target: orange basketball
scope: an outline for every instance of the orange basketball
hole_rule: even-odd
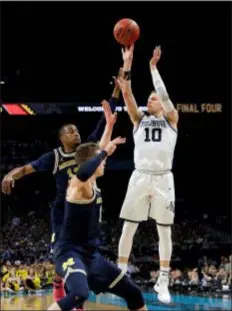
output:
[[[137,23],[131,19],[129,19],[125,18],[118,21],[115,26],[113,31],[115,39],[121,44],[125,46],[129,46],[133,44],[136,40],[137,41],[140,35],[140,29]]]

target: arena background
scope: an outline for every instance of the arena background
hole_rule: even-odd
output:
[[[1,112],[1,178],[12,168],[30,161],[58,145],[57,130],[63,123],[71,122],[77,125],[83,139],[93,130],[101,115],[100,111],[91,111],[92,106],[100,107],[101,100],[110,98],[112,88],[112,75],[116,75],[122,63],[120,49],[112,34],[113,26],[120,18],[129,17],[137,21],[141,29],[141,36],[135,46],[135,53],[132,74],[132,86],[139,105],[144,107],[152,86],[148,63],[155,45],[161,45],[163,53],[159,69],[172,99],[180,113],[179,133],[173,168],[176,186],[176,223],[185,223],[194,231],[197,225],[209,224],[230,235],[231,231],[230,173],[231,169],[231,127],[231,91],[231,3],[181,3],[142,3],[137,2],[87,3],[6,3],[1,4],[2,16],[1,43],[1,94],[3,106]],[[119,103],[118,120],[113,135],[127,136],[127,144],[119,148],[108,164],[105,176],[99,182],[103,189],[103,216],[112,226],[116,223],[125,194],[129,178],[133,168],[133,151],[132,126],[125,111],[120,111],[124,104],[121,99]],[[38,174],[17,182],[12,196],[1,195],[1,226],[5,225],[15,216],[27,215],[31,210],[46,215],[48,228],[49,207],[47,202],[54,196],[53,182],[48,178],[45,184],[43,174]],[[219,262],[222,255],[228,256],[231,250],[230,243],[221,241],[216,248],[204,250],[200,247],[191,249],[191,253],[182,254],[183,265],[195,266],[200,257],[207,254]],[[12,115],[16,106],[24,115]],[[80,111],[80,107],[85,107],[86,111]]]

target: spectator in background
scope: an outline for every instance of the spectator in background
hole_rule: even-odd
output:
[[[182,272],[178,269],[174,269],[176,270],[172,270],[170,274],[170,279],[171,277],[170,284],[171,286],[176,287],[182,284],[183,280],[183,276]]]
[[[221,256],[221,260],[220,267],[226,267],[224,266],[228,263],[228,259],[224,256]]]
[[[12,226],[16,226],[15,227],[19,225],[20,223],[20,219],[18,217],[14,217],[12,220]]]
[[[228,281],[228,275],[224,267],[220,267],[219,270],[219,272],[217,274],[217,280],[219,283],[220,284],[223,286],[223,285],[227,285]]]
[[[232,260],[232,255],[229,256],[229,260],[225,265],[225,269],[227,273],[231,273],[231,263],[232,265],[231,258]]]
[[[16,269],[15,267],[11,267],[9,270],[8,275],[5,282],[5,291],[16,293],[24,288],[25,287],[21,286],[21,277],[16,275]]]
[[[196,288],[199,284],[199,277],[198,272],[196,267],[195,269],[192,269],[194,270],[188,272],[189,281],[189,285],[194,286]]]
[[[157,280],[159,276],[159,271],[155,271],[153,269],[150,273],[150,277],[149,282],[152,284],[152,288],[153,287]]]

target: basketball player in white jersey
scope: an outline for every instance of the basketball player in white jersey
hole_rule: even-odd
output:
[[[124,223],[118,249],[118,264],[121,269],[126,271],[128,261],[132,247],[133,238],[140,222],[148,220],[148,216],[156,221],[159,241],[160,274],[154,288],[158,294],[158,299],[164,303],[170,303],[171,299],[170,294],[168,289],[170,264],[172,249],[171,226],[174,220],[174,207],[175,195],[173,175],[171,171],[177,136],[178,113],[170,99],[157,68],[157,64],[161,56],[161,50],[158,46],[154,51],[150,64],[151,73],[155,91],[152,91],[148,99],[147,106],[147,113],[143,113],[139,110],[132,91],[131,84],[131,70],[134,46],[132,46],[122,51],[124,64],[123,68],[124,76],[119,81],[125,103],[131,120],[134,126],[134,144],[135,142],[134,155],[135,169],[130,179],[126,196],[120,214],[120,218],[124,219]]]

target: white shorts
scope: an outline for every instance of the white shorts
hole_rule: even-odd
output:
[[[157,224],[171,225],[174,222],[175,192],[173,174],[169,171],[162,175],[155,175],[155,173],[149,172],[143,172],[135,170],[132,174],[129,183],[125,199],[120,214],[120,218],[131,221],[136,222],[146,221],[149,217],[156,220]]]

